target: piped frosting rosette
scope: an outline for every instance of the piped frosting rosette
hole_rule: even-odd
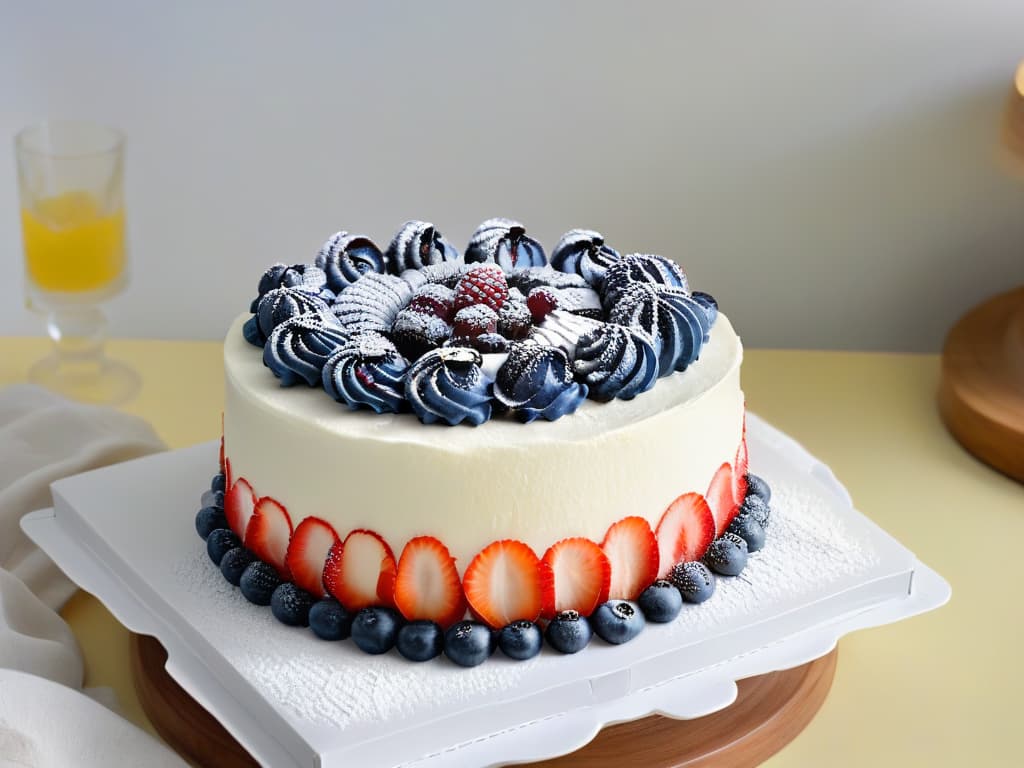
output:
[[[300,288],[282,287],[269,290],[258,301],[253,317],[248,320],[243,328],[244,337],[253,345],[262,347],[274,329],[286,320],[303,314],[330,313],[330,306],[317,296]]]
[[[406,270],[417,269],[446,262],[462,262],[462,256],[430,222],[412,220],[405,223],[391,241],[386,252],[387,267],[392,274],[399,275]]]
[[[707,311],[682,288],[661,286],[643,282],[633,282],[623,291],[609,313],[609,322],[643,331],[651,338],[658,357],[659,377],[667,376],[676,371],[683,371],[698,358],[705,339],[711,328]]]
[[[291,386],[303,381],[310,386],[321,384],[322,370],[328,358],[348,341],[349,335],[330,314],[309,313],[290,318],[276,327],[270,335],[264,348],[263,362],[280,380],[281,386]]]
[[[487,421],[491,415],[492,381],[481,368],[482,356],[476,350],[466,347],[446,347],[427,352],[413,364],[408,371],[405,389],[405,395],[413,410],[424,424],[443,423],[453,426],[466,422],[475,426]]]
[[[385,273],[385,259],[379,248],[366,236],[340,231],[330,237],[323,245],[315,258],[315,266],[324,271],[328,288],[337,294],[354,283],[367,273]]]
[[[602,324],[586,332],[577,342],[573,364],[577,378],[588,385],[590,398],[601,401],[608,401],[616,398],[629,400],[653,387],[658,377],[659,369],[657,356],[651,339],[643,332],[622,325]]]
[[[563,350],[539,344],[531,340],[512,344],[507,360],[498,371],[494,389],[495,398],[505,407],[512,410],[518,420],[528,423],[540,418],[552,421],[574,412],[587,396],[588,386],[574,379],[568,358]]]
[[[609,308],[616,304],[624,291],[635,283],[645,283],[662,286],[679,288],[688,293],[689,289],[687,279],[681,268],[673,261],[662,256],[650,254],[631,254],[621,258],[607,269],[603,289],[604,307]]]
[[[378,413],[397,413],[404,409],[405,401],[405,379],[409,364],[399,353],[392,342],[379,333],[368,331],[355,334],[326,360],[322,370],[322,381],[325,391],[338,401],[346,403],[351,409],[369,408]]]
[[[600,290],[603,285],[607,270],[620,259],[620,254],[605,243],[602,235],[596,231],[580,229],[573,229],[562,236],[551,255],[551,264],[556,270],[580,275],[591,287]]]
[[[525,234],[526,229],[520,222],[505,218],[493,218],[482,223],[474,233],[466,250],[465,259],[467,263],[483,262],[496,263],[507,272],[524,268],[545,266],[547,262],[544,250],[539,242]]]

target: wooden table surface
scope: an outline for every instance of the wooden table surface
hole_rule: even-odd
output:
[[[953,584],[953,601],[938,611],[893,625],[855,633],[842,640],[835,685],[819,715],[795,741],[766,763],[772,768],[865,766],[1018,766],[1024,763],[1014,734],[1024,711],[1020,698],[1024,683],[1020,637],[1024,636],[1024,601],[1020,597],[1019,547],[1024,538],[1024,487],[992,471],[965,453],[942,428],[935,405],[939,366],[938,356],[798,351],[747,350],[742,380],[749,408],[793,436],[832,467],[859,507]],[[144,379],[141,394],[123,409],[148,419],[171,449],[215,438],[219,434],[223,383],[220,343],[122,340],[111,342],[111,354],[135,367]],[[129,674],[128,633],[94,598],[80,591],[63,610],[81,645],[86,661],[86,686],[112,686],[127,717],[153,732],[136,699]],[[0,385],[24,380],[29,365],[47,350],[44,339],[0,338]]]

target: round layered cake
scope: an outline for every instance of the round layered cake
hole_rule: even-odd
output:
[[[619,255],[595,231],[571,230],[548,256],[517,221],[485,221],[461,255],[428,222],[407,222],[383,252],[368,238],[341,232],[329,239],[312,264],[274,265],[263,274],[252,306],[231,325],[223,346],[226,384],[221,464],[211,503],[196,520],[213,559],[251,601],[271,607],[285,623],[308,623],[324,638],[351,636],[364,651],[384,652],[395,644],[406,658],[429,658],[442,652],[466,666],[481,662],[499,644],[512,658],[535,656],[541,634],[560,652],[578,651],[594,631],[611,643],[630,638],[644,622],[670,620],[684,600],[701,601],[713,592],[714,573],[733,576],[765,541],[767,486],[747,472],[740,339],[711,296],[693,291],[679,266],[657,255]]]

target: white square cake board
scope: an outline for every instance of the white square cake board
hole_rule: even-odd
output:
[[[728,706],[736,698],[735,680],[804,664],[829,652],[842,634],[895,621],[941,606],[951,594],[947,583],[857,510],[830,470],[790,438],[751,414],[747,416],[750,465],[774,489],[767,543],[738,578],[718,578],[715,595],[701,606],[686,605],[675,623],[649,626],[632,643],[611,647],[596,638],[582,653],[565,657],[547,648],[533,660],[515,663],[498,652],[480,667],[462,670],[443,658],[422,664],[409,663],[394,652],[381,657],[364,655],[350,642],[326,643],[307,630],[278,624],[267,609],[250,605],[209,560],[192,524],[200,495],[217,469],[217,443],[160,454],[68,478],[53,484],[54,507],[25,516],[21,526],[79,586],[97,596],[121,623],[136,633],[154,635],[168,652],[167,672],[265,766],[317,768],[358,765],[427,768],[498,765],[546,759],[573,751],[591,740],[603,726],[659,713],[676,718],[696,718]]]

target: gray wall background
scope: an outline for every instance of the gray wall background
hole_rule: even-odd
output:
[[[1013,71],[1024,54],[1024,4],[1018,0],[829,0],[506,3],[153,2],[48,0],[5,4],[0,12],[0,135],[11,137],[20,126],[46,116],[88,117],[118,125],[129,135],[128,200],[134,276],[129,291],[110,305],[115,335],[219,339],[232,316],[246,306],[262,268],[274,261],[307,261],[325,237],[340,228],[367,232],[383,246],[405,218],[428,218],[461,247],[479,221],[496,214],[518,218],[550,248],[562,231],[575,226],[599,228],[618,249],[664,253],[682,262],[696,287],[713,292],[751,346],[935,351],[959,313],[989,294],[1024,283],[1024,172],[1014,172],[999,148],[999,130]],[[7,279],[0,281],[0,334],[41,334],[42,320],[23,309],[19,222],[12,151],[0,151],[0,243]]]

